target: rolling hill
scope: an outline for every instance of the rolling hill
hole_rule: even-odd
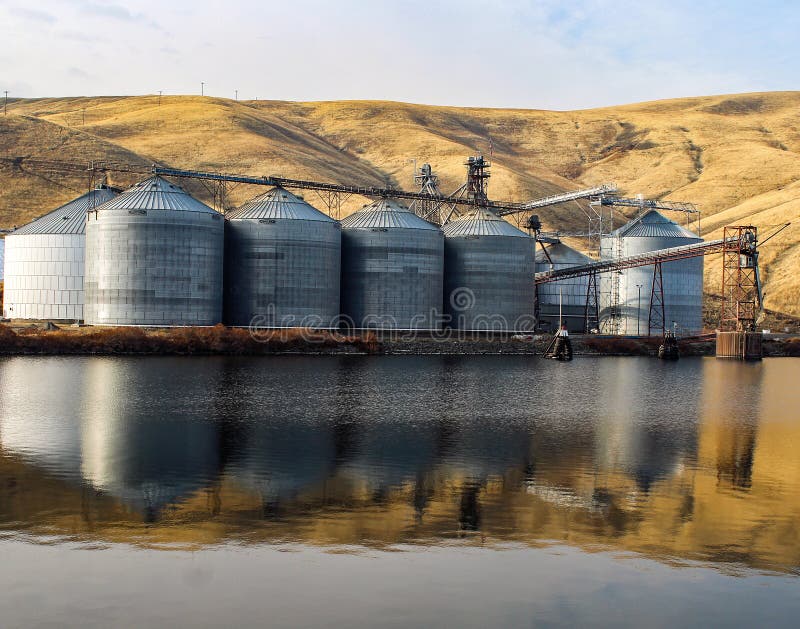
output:
[[[686,98],[580,111],[554,111],[441,107],[377,101],[308,102],[246,101],[184,96],[153,97],[52,98],[9,101],[8,115],[0,118],[0,228],[21,224],[86,190],[89,178],[83,173],[64,173],[12,163],[9,158],[23,157],[76,162],[104,160],[143,165],[155,162],[168,166],[257,175],[275,174],[295,178],[412,188],[413,160],[431,163],[447,193],[463,182],[465,156],[492,150],[491,198],[521,201],[555,192],[610,181],[617,183],[622,194],[695,202],[703,212],[703,237],[720,237],[723,225],[746,222],[758,226],[765,235],[781,223],[794,223],[764,247],[761,260],[768,309],[800,318],[800,91]],[[539,212],[547,229],[586,230],[585,212],[575,203]],[[718,256],[706,259],[706,292],[719,292],[720,265]],[[235,204],[259,192],[242,185],[230,193]],[[138,177],[131,174],[115,174],[110,183],[126,186]],[[188,189],[208,201],[208,192],[195,182]],[[345,210],[356,209],[364,200],[351,197]],[[313,191],[306,198],[315,204]]]

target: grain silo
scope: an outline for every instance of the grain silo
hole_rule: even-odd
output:
[[[537,295],[540,327],[549,331],[558,330],[560,320],[570,332],[584,332],[586,328],[586,312],[589,277],[583,276],[537,285]],[[592,263],[594,260],[562,242],[544,243],[536,252],[536,267],[538,271],[557,271]],[[590,320],[595,316],[593,303],[591,307]]]
[[[535,270],[533,239],[489,210],[477,209],[446,224],[443,228],[445,236],[445,284],[444,307],[453,328],[480,331],[532,331],[535,326],[534,310],[535,300],[534,274]]]
[[[103,325],[213,325],[221,322],[224,231],[222,216],[163,178],[156,176],[140,182],[88,214],[86,232],[85,319],[87,323]]]
[[[85,230],[87,211],[117,196],[117,191],[107,187],[100,187],[85,194],[16,230],[7,236],[4,269],[5,282],[3,311],[6,318],[19,319],[80,320],[84,319],[84,282]]]
[[[600,330],[606,333],[634,335],[661,334],[661,328],[649,330],[650,308],[654,277],[654,266],[643,266],[600,275]],[[698,333],[702,330],[703,257],[697,257],[663,263],[661,276],[664,304],[664,326],[671,330],[676,323],[677,333],[682,335]],[[615,259],[652,251],[703,242],[697,235],[654,210],[650,210],[601,239],[601,250],[603,259]],[[658,309],[656,318],[660,319],[660,306]]]
[[[282,188],[274,188],[226,216],[225,299],[225,323],[237,326],[284,327],[335,327],[339,316],[340,294],[341,229],[339,223]]]
[[[415,330],[435,329],[439,327],[442,307],[443,257],[443,235],[438,227],[418,217],[409,210],[393,200],[380,199],[342,220],[342,312],[348,324],[357,328]]]

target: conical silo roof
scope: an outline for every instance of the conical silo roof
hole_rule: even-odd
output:
[[[127,209],[150,210],[168,210],[217,214],[213,209],[192,197],[180,187],[158,176],[154,176],[136,184],[123,192],[115,198],[105,203],[96,209],[103,210]]]
[[[696,234],[664,216],[655,210],[651,210],[633,220],[611,233],[617,238],[643,237],[668,238],[691,238],[695,239],[699,238]]]
[[[396,228],[415,229],[420,229],[438,231],[439,227],[419,217],[407,208],[396,201],[391,199],[379,199],[347,217],[341,221],[342,227],[346,229]]]
[[[577,266],[594,262],[593,259],[577,250],[561,242],[556,243],[545,244],[541,249],[537,247],[535,259],[537,264],[545,264],[566,265]]]
[[[227,219],[287,219],[332,222],[335,220],[321,212],[302,199],[282,188],[277,187],[253,199],[237,209],[227,214]]]
[[[442,229],[446,237],[463,236],[505,236],[531,238],[528,234],[518,229],[489,210],[478,208],[444,225]]]
[[[19,228],[12,233],[16,235],[43,234],[85,234],[86,216],[88,211],[116,197],[120,192],[110,187],[102,187],[90,191],[45,215]]]

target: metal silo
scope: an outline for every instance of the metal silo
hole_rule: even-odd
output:
[[[176,185],[156,176],[141,182],[89,213],[87,220],[86,239],[85,319],[87,323],[104,325],[213,325],[221,322],[224,229],[221,215],[189,195]]]
[[[5,283],[3,311],[6,318],[25,319],[82,320],[84,316],[84,283],[85,229],[87,212],[116,196],[118,191],[103,186],[85,194],[7,235],[4,268]]]
[[[418,217],[409,210],[393,200],[380,199],[342,220],[342,312],[356,328],[422,330],[439,328],[442,305],[443,260],[443,237],[440,228]]]
[[[558,329],[560,319],[565,324],[570,332],[585,332],[586,309],[589,280],[588,275],[539,285],[537,291],[539,322],[542,327],[551,331]],[[561,242],[543,244],[536,252],[536,268],[540,271],[560,270],[595,262],[592,258]],[[592,304],[592,314],[595,309]]]
[[[281,188],[274,188],[226,216],[225,299],[225,323],[237,326],[290,327],[334,327],[339,316],[340,292],[341,229],[339,223],[314,208],[303,200]]]
[[[465,330],[522,331],[532,331],[535,325],[534,311],[535,297],[534,275],[535,271],[534,242],[531,237],[488,210],[478,209],[443,226],[445,237],[445,290],[444,301],[445,311],[450,317],[452,327]]]
[[[629,335],[648,334],[651,298],[654,282],[654,266],[645,266],[600,275],[600,328],[602,332]],[[669,329],[676,323],[678,334],[692,334],[702,331],[703,257],[662,263],[661,275],[664,303],[664,326]],[[650,210],[610,234],[602,238],[601,249],[603,259],[614,259],[662,249],[703,242],[697,235],[654,210]]]

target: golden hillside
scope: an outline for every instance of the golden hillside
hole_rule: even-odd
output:
[[[446,193],[464,181],[464,157],[477,152],[489,153],[490,137],[493,145],[493,168],[489,190],[491,198],[522,201],[557,191],[610,181],[616,182],[623,194],[695,202],[704,213],[703,236],[718,237],[725,224],[749,222],[768,232],[781,223],[800,220],[800,91],[680,99],[573,112],[437,107],[389,102],[357,101],[302,103],[278,101],[234,101],[209,97],[165,97],[159,106],[157,97],[62,98],[11,101],[8,116],[0,119],[0,159],[19,156],[72,161],[99,159],[142,164],[156,162],[171,166],[257,175],[278,174],[288,177],[412,188],[413,159],[430,162],[439,176]],[[87,189],[88,177],[35,171],[0,161],[0,227],[20,224]],[[800,317],[800,230],[794,225],[766,245],[761,256],[768,308]],[[586,217],[576,203],[540,212],[547,229],[586,230]],[[719,291],[719,260],[707,259],[707,292]],[[237,203],[259,192],[241,185],[232,191],[232,200]],[[116,175],[111,183],[129,185],[135,176]],[[208,200],[208,193],[196,183],[189,190]],[[351,198],[350,211],[364,200]],[[308,201],[315,203],[315,193],[307,193]]]

